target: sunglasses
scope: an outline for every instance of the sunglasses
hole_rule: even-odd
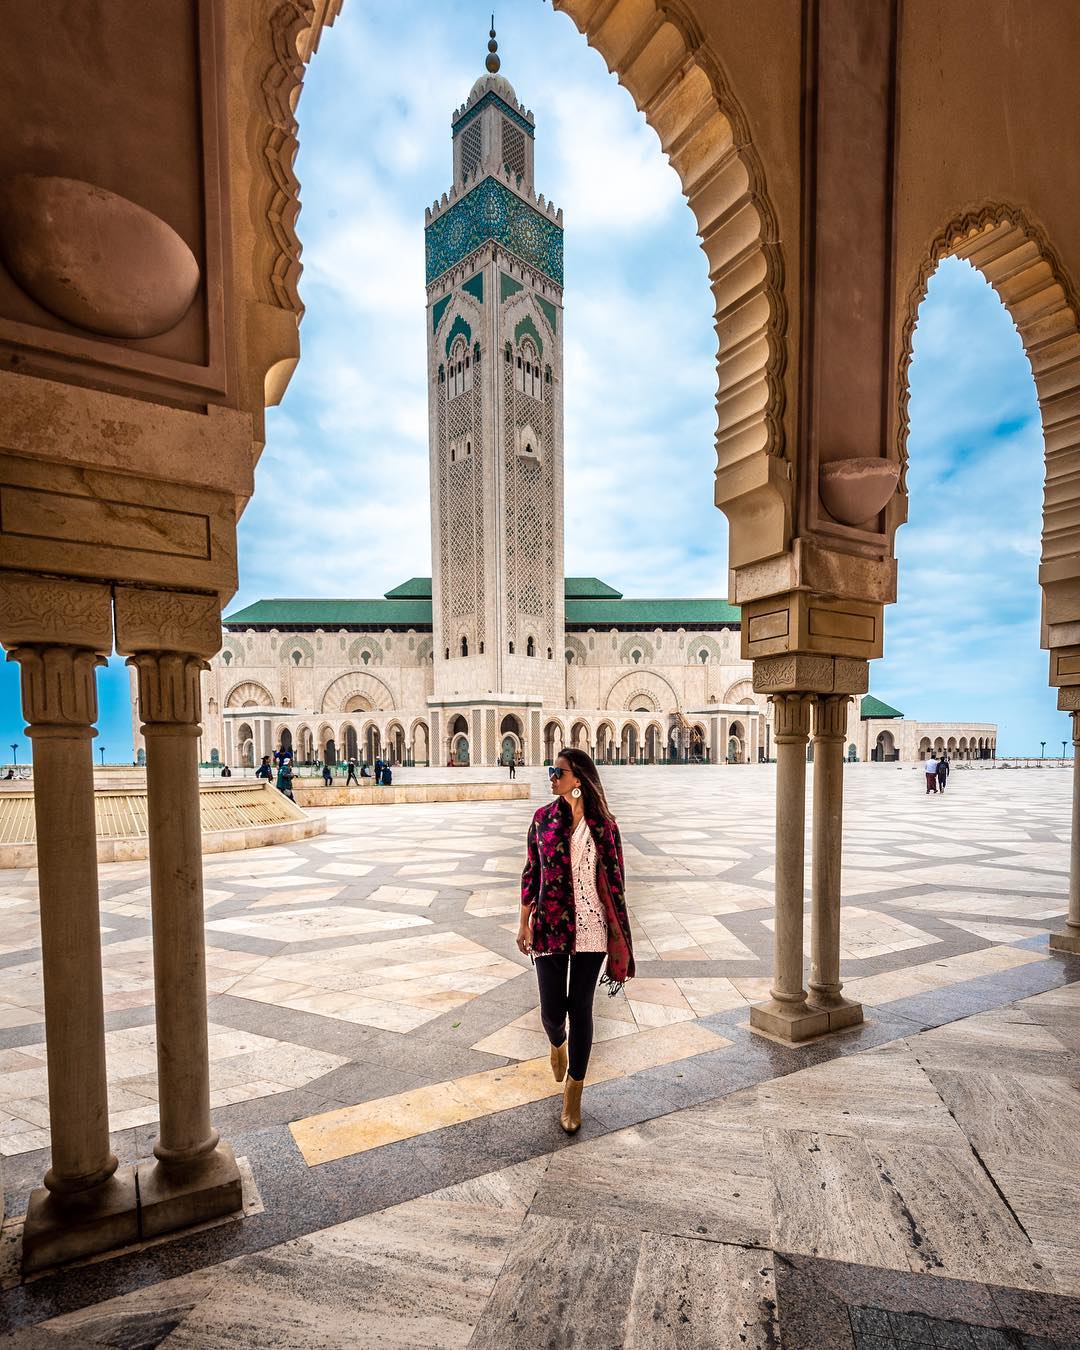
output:
[[[563,776],[564,772],[563,768],[555,766],[549,766],[548,771],[549,777],[554,780],[557,780]]]

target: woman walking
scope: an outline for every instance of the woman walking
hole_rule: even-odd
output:
[[[580,1128],[582,1091],[593,1041],[593,998],[605,961],[608,967],[602,981],[614,996],[635,973],[632,942],[625,901],[621,839],[592,758],[581,749],[563,748],[549,772],[554,801],[536,810],[528,834],[528,856],[522,877],[521,910],[517,940],[519,950],[534,957],[543,1025],[551,1046],[550,1059],[555,1082],[565,1082],[560,1123],[570,1135]]]

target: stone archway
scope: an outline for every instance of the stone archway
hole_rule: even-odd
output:
[[[337,677],[326,686],[318,702],[319,711],[326,713],[350,711],[395,711],[395,703],[391,690],[382,680],[367,671],[352,671]]]

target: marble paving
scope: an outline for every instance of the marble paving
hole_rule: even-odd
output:
[[[1046,934],[1065,914],[1070,782],[1066,774],[958,769],[944,798],[926,797],[915,771],[860,765],[847,769],[842,967],[846,991],[867,1005],[867,1027],[793,1052],[748,1032],[748,1004],[766,997],[771,963],[772,769],[612,769],[605,776],[624,839],[639,975],[617,999],[599,998],[584,1129],[572,1142],[559,1132],[531,968],[513,945],[525,827],[547,784],[532,771],[533,801],[337,809],[323,837],[206,863],[211,1076],[215,1123],[249,1160],[264,1208],[237,1225],[155,1247],[152,1265],[132,1255],[21,1285],[9,1276],[0,1322],[36,1345],[413,1345],[852,1346],[901,1344],[1080,1345],[1080,1302],[1072,1342],[1045,1328],[1069,1325],[1079,1290],[1080,962],[1049,955]],[[48,1117],[34,872],[6,873],[0,891],[0,1122],[10,1249],[28,1193],[48,1165]],[[102,867],[102,926],[113,1143],[123,1162],[148,1155],[157,1120],[147,864]],[[898,1320],[918,1315],[921,1342]]]

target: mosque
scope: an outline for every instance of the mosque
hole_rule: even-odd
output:
[[[223,647],[203,676],[203,762],[250,766],[281,746],[302,763],[383,756],[395,763],[492,766],[514,757],[538,766],[568,743],[587,749],[601,762],[749,763],[771,758],[770,705],[752,688],[751,665],[740,653],[740,610],[723,599],[631,599],[599,578],[563,575],[563,215],[533,185],[535,120],[503,75],[492,43],[487,68],[452,118],[453,186],[425,214],[432,577],[412,577],[377,599],[263,599],[224,617]],[[913,723],[871,697],[849,710],[847,758],[913,761],[946,747],[959,759],[993,757],[997,727]],[[133,722],[137,757],[144,756],[137,710]]]

